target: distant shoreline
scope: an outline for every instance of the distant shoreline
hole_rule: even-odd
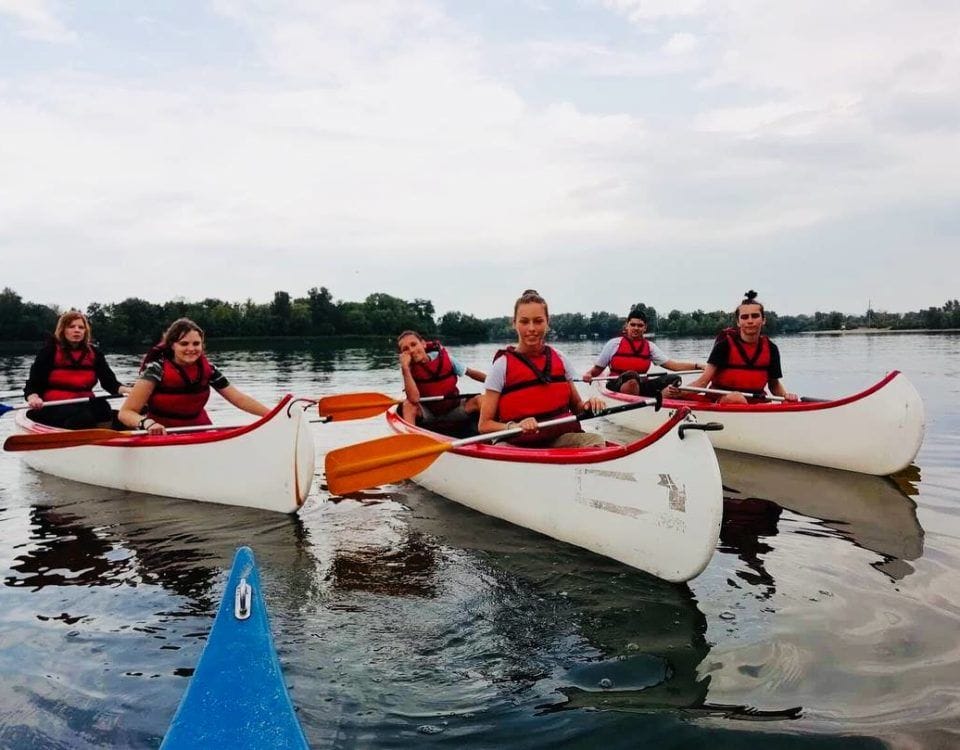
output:
[[[861,327],[852,329],[841,329],[810,331],[806,331],[798,332],[798,335],[866,335],[899,334],[935,333],[956,332],[960,332],[960,328],[926,329],[905,329],[873,328]]]

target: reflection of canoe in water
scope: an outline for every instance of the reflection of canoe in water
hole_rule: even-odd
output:
[[[879,382],[859,393],[843,398],[825,401],[790,403],[766,403],[739,405],[664,399],[664,408],[690,407],[699,419],[723,423],[725,429],[709,434],[715,448],[882,476],[895,473],[909,466],[919,450],[923,437],[925,420],[923,404],[916,390],[902,373],[894,370]],[[656,423],[649,410],[640,409],[610,416],[611,421],[644,433],[652,430]],[[638,398],[606,390],[601,381],[595,381],[595,386],[609,406],[637,400]]]
[[[646,437],[624,445],[609,443],[606,447],[536,449],[474,443],[447,450],[413,481],[436,493],[481,512],[604,555],[670,581],[683,581],[695,577],[706,567],[715,550],[722,514],[722,487],[714,453],[706,436],[699,429],[683,433],[688,413],[681,409]],[[405,423],[392,409],[386,416],[390,429],[399,434],[427,435],[441,441],[453,439]]]
[[[496,617],[487,614],[492,627],[503,628],[505,641],[511,642],[536,633],[535,641],[547,649],[549,644],[570,643],[568,629],[573,628],[589,645],[575,650],[589,654],[591,659],[576,658],[565,674],[557,676],[560,685],[559,700],[544,710],[558,710],[591,704],[591,691],[596,689],[595,703],[620,698],[634,705],[685,708],[703,706],[710,680],[699,675],[697,668],[710,650],[705,637],[708,623],[687,586],[671,584],[573,546],[558,545],[546,537],[446,501],[423,488],[407,484],[389,495],[413,511],[405,515],[411,538],[421,545],[424,538],[435,539],[443,547],[466,551],[490,571],[483,578],[499,581],[505,590],[528,589],[517,597],[528,604],[521,616],[512,611],[513,598],[500,597],[504,611]],[[619,669],[616,688],[612,691],[599,688],[598,681],[612,669]],[[642,682],[642,694],[625,690]],[[584,674],[593,670],[602,675],[593,681]],[[536,653],[516,656],[536,661]],[[528,668],[519,663],[514,669],[520,673]],[[517,626],[521,635],[508,631]]]
[[[229,567],[238,544],[256,545],[261,562],[272,570],[295,571],[296,580],[308,579],[318,565],[309,550],[308,535],[298,515],[283,515],[255,509],[205,504],[175,499],[155,503],[155,498],[82,484],[46,474],[24,472],[23,482],[17,486],[34,499],[23,522],[29,527],[28,538],[16,549],[6,584],[39,589],[52,586],[111,587],[135,581],[155,585],[210,606],[212,585],[224,568]]]
[[[503,590],[530,589],[519,596],[526,604],[521,616],[512,610],[516,600],[502,595],[503,612],[485,617],[490,626],[504,629],[504,641],[513,642],[533,637],[532,655],[524,649],[522,657],[537,662],[537,651],[566,644],[562,670],[548,679],[556,685],[556,698],[537,706],[541,712],[557,712],[582,708],[627,711],[678,711],[685,715],[722,715],[734,718],[792,717],[794,710],[764,712],[740,706],[714,704],[707,701],[711,677],[701,674],[701,665],[710,653],[706,620],[688,586],[667,583],[572,546],[558,546],[545,537],[444,501],[422,488],[406,485],[388,495],[411,509],[408,522],[411,536],[435,538],[442,547],[464,550],[490,569],[486,579],[501,581]],[[510,671],[525,672],[531,667],[520,662]],[[574,633],[586,642],[574,648]]]
[[[297,510],[306,498],[313,480],[315,455],[312,435],[303,417],[304,409],[293,397],[287,396],[269,413],[257,421],[239,428],[213,428],[199,432],[185,432],[160,436],[121,436],[106,442],[62,448],[22,451],[23,460],[34,469],[71,480],[104,487],[164,496],[264,509],[289,513]],[[34,422],[28,410],[17,414],[16,425],[20,435],[54,435],[68,432]]]
[[[917,559],[922,554],[924,533],[916,514],[916,504],[909,496],[916,493],[910,482],[910,477],[902,474],[893,479],[811,466],[729,452],[718,452],[727,503],[760,499],[769,501],[796,513],[823,521],[824,525],[835,530],[861,547],[893,560],[908,561]]]
[[[291,702],[273,643],[258,572],[252,551],[242,546],[237,552],[223,598],[198,664],[161,747],[170,750],[188,748],[307,748],[307,743]]]

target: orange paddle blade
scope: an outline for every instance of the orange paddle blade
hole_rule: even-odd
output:
[[[332,421],[339,421],[372,417],[383,412],[392,406],[403,402],[379,393],[353,393],[321,397],[318,402],[318,410],[321,417],[327,417]]]
[[[425,470],[443,453],[451,448],[453,444],[423,435],[410,434],[389,436],[337,449],[326,454],[325,470],[328,486],[332,494],[343,495],[380,485],[405,480]]]
[[[3,445],[3,450],[13,452],[20,451],[41,450],[74,447],[102,442],[125,436],[124,432],[107,429],[83,429],[81,430],[66,430],[62,432],[12,435],[7,438]]]

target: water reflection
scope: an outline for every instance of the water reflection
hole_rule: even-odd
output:
[[[244,508],[222,506],[102,489],[38,473],[34,474],[34,494],[50,500],[36,503],[29,510],[29,538],[10,566],[11,572],[3,581],[6,586],[40,589],[46,586],[112,587],[121,584],[155,584],[208,607],[211,586],[229,566],[237,545],[248,544],[262,551],[263,563],[289,569],[297,558],[307,554],[306,532],[297,517]]]
[[[772,594],[775,582],[763,568],[762,558],[771,548],[763,539],[776,536],[781,508],[817,520],[816,531],[806,531],[844,539],[861,548],[879,554],[882,559],[870,565],[896,582],[915,570],[909,563],[922,555],[924,534],[917,517],[914,498],[918,494],[919,472],[914,466],[892,478],[879,477],[722,451],[718,455],[724,486],[724,520],[721,535],[722,551],[736,552],[754,574],[738,573],[741,578],[755,585],[767,586]]]
[[[707,622],[688,586],[668,583],[603,558],[463,508],[417,487],[409,487],[400,500],[411,509],[410,530],[418,537],[428,535],[442,544],[479,555],[502,590],[503,605],[491,624],[506,642],[516,644],[515,661],[509,673],[514,681],[550,680],[555,686],[554,698],[536,707],[541,714],[582,708],[614,710],[673,709],[741,718],[793,718],[800,710],[793,707],[781,711],[759,712],[748,707],[715,705],[707,701],[710,678],[700,676],[697,669],[711,650],[706,640]],[[537,655],[552,638],[563,637],[567,617],[589,648],[568,654],[560,670],[537,663]],[[536,600],[542,606],[519,613],[509,609],[507,602]],[[514,592],[517,587],[528,589],[523,593]]]

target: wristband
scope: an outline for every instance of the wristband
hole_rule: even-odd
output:
[[[156,424],[155,420],[148,417],[144,417],[139,420],[138,426],[140,430],[144,430],[148,429],[145,423],[149,420],[152,424]]]

